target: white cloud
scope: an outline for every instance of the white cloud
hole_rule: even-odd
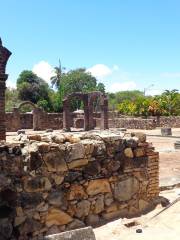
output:
[[[163,90],[153,89],[148,89],[150,90],[146,90],[145,94],[146,96],[149,95],[151,96],[158,95],[162,94]]]
[[[100,79],[112,74],[112,70],[107,66],[103,64],[97,64],[91,67],[92,68],[87,69],[87,72],[89,72],[94,76],[98,78],[100,78]]]
[[[128,90],[132,90],[137,89],[137,85],[136,84],[132,79],[132,78],[131,74],[127,72],[122,70],[118,65],[114,65],[111,67],[108,66],[103,64],[97,64],[91,67],[92,68],[87,69],[87,72],[89,72],[94,76],[100,81],[101,81],[105,84],[106,88],[107,91],[111,92],[115,92]]]
[[[9,88],[16,88],[16,83],[9,78],[8,79],[6,82],[6,86]]]
[[[32,70],[33,72],[46,81],[49,82],[51,77],[54,75],[54,69],[48,62],[44,61],[40,61],[39,63],[35,64]]]
[[[180,78],[180,72],[165,72],[160,74],[161,77],[170,78]]]
[[[118,71],[119,70],[119,66],[117,65],[113,65],[113,69],[114,71]]]
[[[129,81],[127,82],[121,82],[123,83],[116,82],[112,84],[111,85],[108,90],[111,92],[116,92],[121,91],[132,90],[136,89],[137,86],[135,82],[133,81]]]

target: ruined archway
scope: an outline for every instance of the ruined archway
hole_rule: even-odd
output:
[[[70,131],[71,123],[70,105],[71,100],[75,97],[75,98],[79,99],[83,102],[84,106],[84,129],[85,131],[89,130],[89,118],[88,101],[88,95],[84,93],[76,92],[67,96],[63,101],[63,127],[66,131]]]
[[[95,126],[94,125],[93,108],[93,104],[98,101],[99,108],[100,114],[100,128],[103,129],[108,129],[108,100],[106,95],[99,91],[96,91],[88,93],[88,98],[89,116],[89,129],[94,129]]]
[[[41,108],[37,107],[38,106],[30,101],[23,101],[17,106],[19,107],[14,108],[13,111],[14,116],[16,116],[17,126],[17,130],[21,128],[32,128],[34,130],[41,130],[41,120],[43,112]],[[25,127],[23,123],[23,119],[21,117],[22,113],[20,113],[21,110],[24,106],[28,106],[32,107],[32,122],[30,121],[28,125],[28,126]],[[28,117],[27,113],[23,115]],[[29,122],[29,117],[28,120]]]
[[[78,98],[83,101],[84,107],[84,130],[87,131],[93,129],[94,129],[93,109],[93,103],[98,97],[100,101],[101,102],[99,102],[101,114],[101,121],[100,128],[103,129],[108,129],[108,100],[106,96],[102,93],[98,91],[93,91],[95,92],[85,93],[76,92],[69,95],[63,100],[63,127],[66,131],[70,131],[71,123],[70,104],[72,98],[74,97]]]
[[[20,103],[17,108],[18,108],[19,112],[23,106],[27,106],[28,105],[32,107],[33,109],[33,110],[37,108],[37,106],[33,103],[30,101],[24,101]]]

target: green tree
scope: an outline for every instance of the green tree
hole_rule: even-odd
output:
[[[56,75],[52,76],[50,80],[51,80],[51,82],[52,86],[58,89],[59,88],[61,84],[61,80],[64,73],[65,68],[62,68],[61,66],[61,62],[59,58],[59,66],[54,68],[55,74]]]
[[[97,81],[95,77],[94,77],[89,73],[87,73],[85,69],[81,68],[74,70],[72,70],[62,76],[62,83],[64,87],[64,95],[66,95],[75,92],[88,92],[92,91],[97,90]]]
[[[174,90],[165,90],[165,92],[161,95],[163,96],[161,96],[163,100],[166,104],[165,105],[165,109],[169,116],[170,115],[177,115],[179,107],[178,103],[177,105],[179,94],[177,89],[172,89]]]
[[[109,105],[110,109],[114,109],[115,108],[117,109],[122,102],[127,100],[128,101],[136,101],[138,98],[143,97],[143,92],[142,92],[138,90],[135,90],[131,91],[122,91],[114,93],[110,93],[108,94],[109,98]]]
[[[105,85],[104,84],[100,82],[100,83],[97,84],[97,90],[103,93],[105,93]]]
[[[51,89],[50,89],[48,84],[41,78],[40,78],[35,74],[31,71],[27,70],[24,70],[19,76],[17,80],[17,84],[18,98],[22,101],[30,101],[36,104],[41,101],[41,105],[42,107],[45,106],[45,104],[43,104],[46,100],[46,105],[45,109],[45,110],[50,109],[48,110],[52,110],[52,105],[50,99],[50,93]]]
[[[78,68],[80,69],[71,70],[68,72],[62,75],[61,84],[61,85],[59,89],[59,93],[63,88],[62,100],[63,98],[63,97],[74,92],[85,92],[98,91],[105,92],[105,88],[103,83],[97,83],[97,81],[95,77],[93,76],[83,68]],[[76,108],[80,108],[82,106],[81,101],[74,99],[72,102],[72,109],[75,110]]]
[[[20,103],[20,100],[18,98],[18,93],[17,89],[13,88],[7,88],[5,94],[5,110],[8,112],[12,111],[12,108],[16,106],[16,104]]]

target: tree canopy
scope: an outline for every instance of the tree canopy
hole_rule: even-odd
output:
[[[103,83],[97,81],[97,79],[88,72],[87,72],[85,68],[80,68],[64,72],[59,63],[59,67],[55,67],[55,76],[51,78],[51,85],[53,85],[57,88],[51,88],[46,82],[31,71],[25,70],[21,72],[17,80],[16,89],[6,89],[6,110],[9,111],[17,104],[22,101],[31,101],[46,111],[53,112],[61,112],[63,109],[62,101],[65,96],[74,92],[83,92],[100,91],[105,93],[105,87]],[[180,115],[180,94],[177,89],[163,91],[162,95],[152,96],[144,96],[143,92],[138,90],[128,91],[123,91],[115,93],[108,93],[109,103],[109,109],[119,111],[122,115],[139,116],[158,116],[163,115],[167,116],[176,115]],[[81,101],[73,98],[72,105],[72,110],[83,107]]]
[[[85,71],[87,70],[83,68],[79,68],[79,69],[72,70],[62,75],[61,81],[61,85],[59,89],[59,95],[60,95],[62,99],[67,95],[74,92],[85,92],[98,91],[105,92],[105,87],[103,83],[97,83],[97,79],[88,72]],[[72,102],[72,110],[75,110],[76,108],[80,108],[82,105],[81,101],[74,99]]]
[[[97,82],[96,78],[91,75],[91,74],[85,71],[87,70],[83,68],[79,68],[79,69],[72,70],[68,72],[62,76],[62,82],[64,94],[65,95],[75,92],[88,92],[98,90],[98,85],[100,89],[104,91],[104,86],[101,82],[100,86]]]
[[[30,101],[38,105],[43,107],[46,110],[51,110],[51,103],[50,99],[49,94],[51,90],[49,86],[43,79],[39,77],[31,71],[27,70],[25,70],[18,76],[16,87],[17,85],[18,96],[19,100],[24,101]]]

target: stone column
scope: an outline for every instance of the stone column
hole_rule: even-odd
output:
[[[89,130],[95,129],[94,128],[94,123],[93,110],[93,101],[90,101],[89,104]]]
[[[70,107],[69,104],[68,99],[64,99],[66,100],[63,100],[63,129],[66,131],[71,131],[70,126],[71,125],[70,122],[71,115],[70,114],[70,109],[69,111]]]
[[[108,101],[107,97],[105,97],[103,103],[103,105],[101,105],[101,129],[108,129]]]
[[[14,131],[19,131],[17,130],[21,129],[21,122],[19,108],[15,107],[13,109],[13,118],[14,120],[13,125]]]
[[[87,93],[84,97],[83,101],[84,103],[84,130],[86,131],[90,130],[89,127],[89,115],[90,117],[89,112],[89,108],[88,99],[88,95]]]
[[[0,140],[6,140],[6,127],[5,110],[5,94],[6,84],[6,80],[8,76],[5,74],[0,74]]]
[[[5,110],[5,97],[6,81],[9,75],[5,74],[6,66],[8,60],[11,54],[11,53],[9,50],[2,46],[2,42],[0,38],[0,140],[6,140],[6,127]]]
[[[42,121],[43,117],[43,113],[41,108],[34,108],[33,111],[33,130],[36,131],[40,130],[44,130],[43,128],[43,124],[44,125]]]

